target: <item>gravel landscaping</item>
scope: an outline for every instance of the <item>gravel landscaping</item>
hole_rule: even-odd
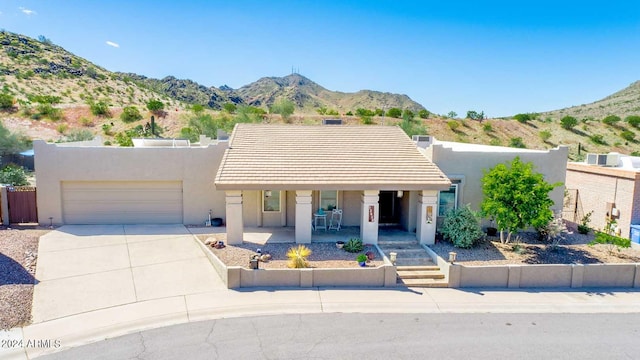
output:
[[[0,227],[0,329],[7,329],[28,324],[31,320],[31,310],[37,255],[39,237],[47,233],[49,229],[37,228],[12,228]]]
[[[266,262],[260,262],[260,268],[267,269],[276,269],[287,268],[288,261],[286,254],[288,249],[298,245],[290,243],[278,243],[256,244],[247,242],[237,245],[229,245],[220,249],[209,247],[216,256],[227,266],[240,266],[249,268],[249,261],[252,255],[256,254],[256,250],[260,249],[263,254],[267,253],[271,255],[272,259]],[[309,244],[305,244],[312,252],[308,259],[311,268],[356,268],[360,266],[356,261],[357,254],[347,252],[336,247],[335,243],[313,243]],[[374,267],[383,265],[382,257],[374,246],[366,246],[362,252],[373,251],[376,255],[375,259],[367,263],[367,267]],[[226,240],[226,234],[215,234],[211,235],[199,235],[198,238],[203,242],[209,237],[224,241]]]
[[[635,263],[640,262],[640,251],[632,248],[615,249],[610,254],[608,246],[599,244],[592,246],[587,245],[593,238],[594,234],[583,235],[576,232],[569,233],[564,241],[556,249],[537,240],[537,233],[528,232],[520,234],[522,241],[518,244],[512,242],[508,244],[501,244],[499,237],[488,237],[471,249],[463,249],[454,247],[449,241],[439,241],[434,245],[428,246],[443,258],[448,259],[450,251],[457,252],[456,262],[465,265],[496,265],[519,264],[586,264],[609,263]]]

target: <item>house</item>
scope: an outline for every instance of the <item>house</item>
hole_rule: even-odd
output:
[[[567,148],[539,151],[438,142],[427,136],[410,138],[397,126],[306,126],[263,124],[237,124],[229,139],[211,140],[203,138],[199,144],[167,139],[138,140],[133,148],[105,147],[98,141],[75,145],[34,142],[38,183],[38,210],[40,224],[88,224],[167,223],[204,224],[208,214],[225,220],[228,243],[242,243],[244,229],[248,227],[293,227],[297,243],[311,243],[314,234],[312,220],[320,210],[327,212],[335,208],[343,210],[342,225],[360,227],[360,237],[367,243],[377,243],[379,226],[390,224],[415,233],[420,243],[434,243],[437,221],[447,209],[470,202],[476,208],[482,199],[480,182],[483,170],[519,155],[525,161],[533,161],[549,181],[564,181]],[[557,206],[562,207],[562,189],[552,194]]]
[[[616,224],[614,231],[619,235],[626,238],[630,238],[631,229],[633,225],[640,225],[640,157],[636,157],[613,153],[608,154],[588,154],[584,162],[571,162],[567,164],[566,186],[570,197],[567,204],[570,210],[565,214],[565,218],[578,223],[585,214],[592,211],[590,226],[597,229],[604,229],[608,221],[615,220]]]

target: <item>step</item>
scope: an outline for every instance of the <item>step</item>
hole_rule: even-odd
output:
[[[396,266],[427,266],[434,265],[433,261],[429,258],[423,257],[415,257],[413,258],[397,258],[396,261]]]
[[[436,270],[413,270],[397,271],[397,276],[402,279],[443,279],[445,278],[444,274],[438,269]]]
[[[379,246],[398,246],[413,245],[420,246],[417,241],[409,240],[389,240],[383,241],[381,240],[377,242]]]
[[[439,267],[433,263],[429,264],[431,265],[413,266],[396,266],[396,270],[397,272],[410,271],[440,271],[440,267]]]
[[[448,282],[442,279],[398,279],[397,284],[404,285],[410,287],[448,287]]]

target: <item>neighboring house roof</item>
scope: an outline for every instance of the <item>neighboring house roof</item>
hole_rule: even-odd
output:
[[[237,124],[230,139],[229,148],[225,152],[215,180],[216,188],[223,190],[257,190],[262,189],[285,190],[435,190],[448,189],[450,182],[444,173],[418,150],[413,142],[400,128],[393,126],[315,126],[260,124]]]
[[[499,153],[547,153],[549,150],[538,150],[519,148],[478,144],[465,143],[455,142],[439,141],[434,139],[433,145],[441,145],[445,148],[449,148],[454,151],[465,152],[476,152]]]

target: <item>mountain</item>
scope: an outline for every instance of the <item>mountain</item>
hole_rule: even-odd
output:
[[[640,81],[636,81],[627,87],[619,91],[600,100],[591,103],[540,113],[546,117],[550,117],[559,119],[567,115],[572,116],[578,119],[589,119],[600,120],[609,115],[616,115],[622,118],[631,115],[640,115]]]
[[[409,109],[415,112],[424,109],[422,105],[412,100],[406,95],[394,94],[368,90],[362,90],[355,93],[347,93],[328,90],[300,74],[295,73],[284,77],[265,77],[233,91],[249,105],[268,107],[280,98],[285,98],[294,102],[297,108],[307,113],[315,113],[316,109],[323,107],[343,113],[361,108],[370,109],[380,108],[388,109],[394,107],[402,109]]]

